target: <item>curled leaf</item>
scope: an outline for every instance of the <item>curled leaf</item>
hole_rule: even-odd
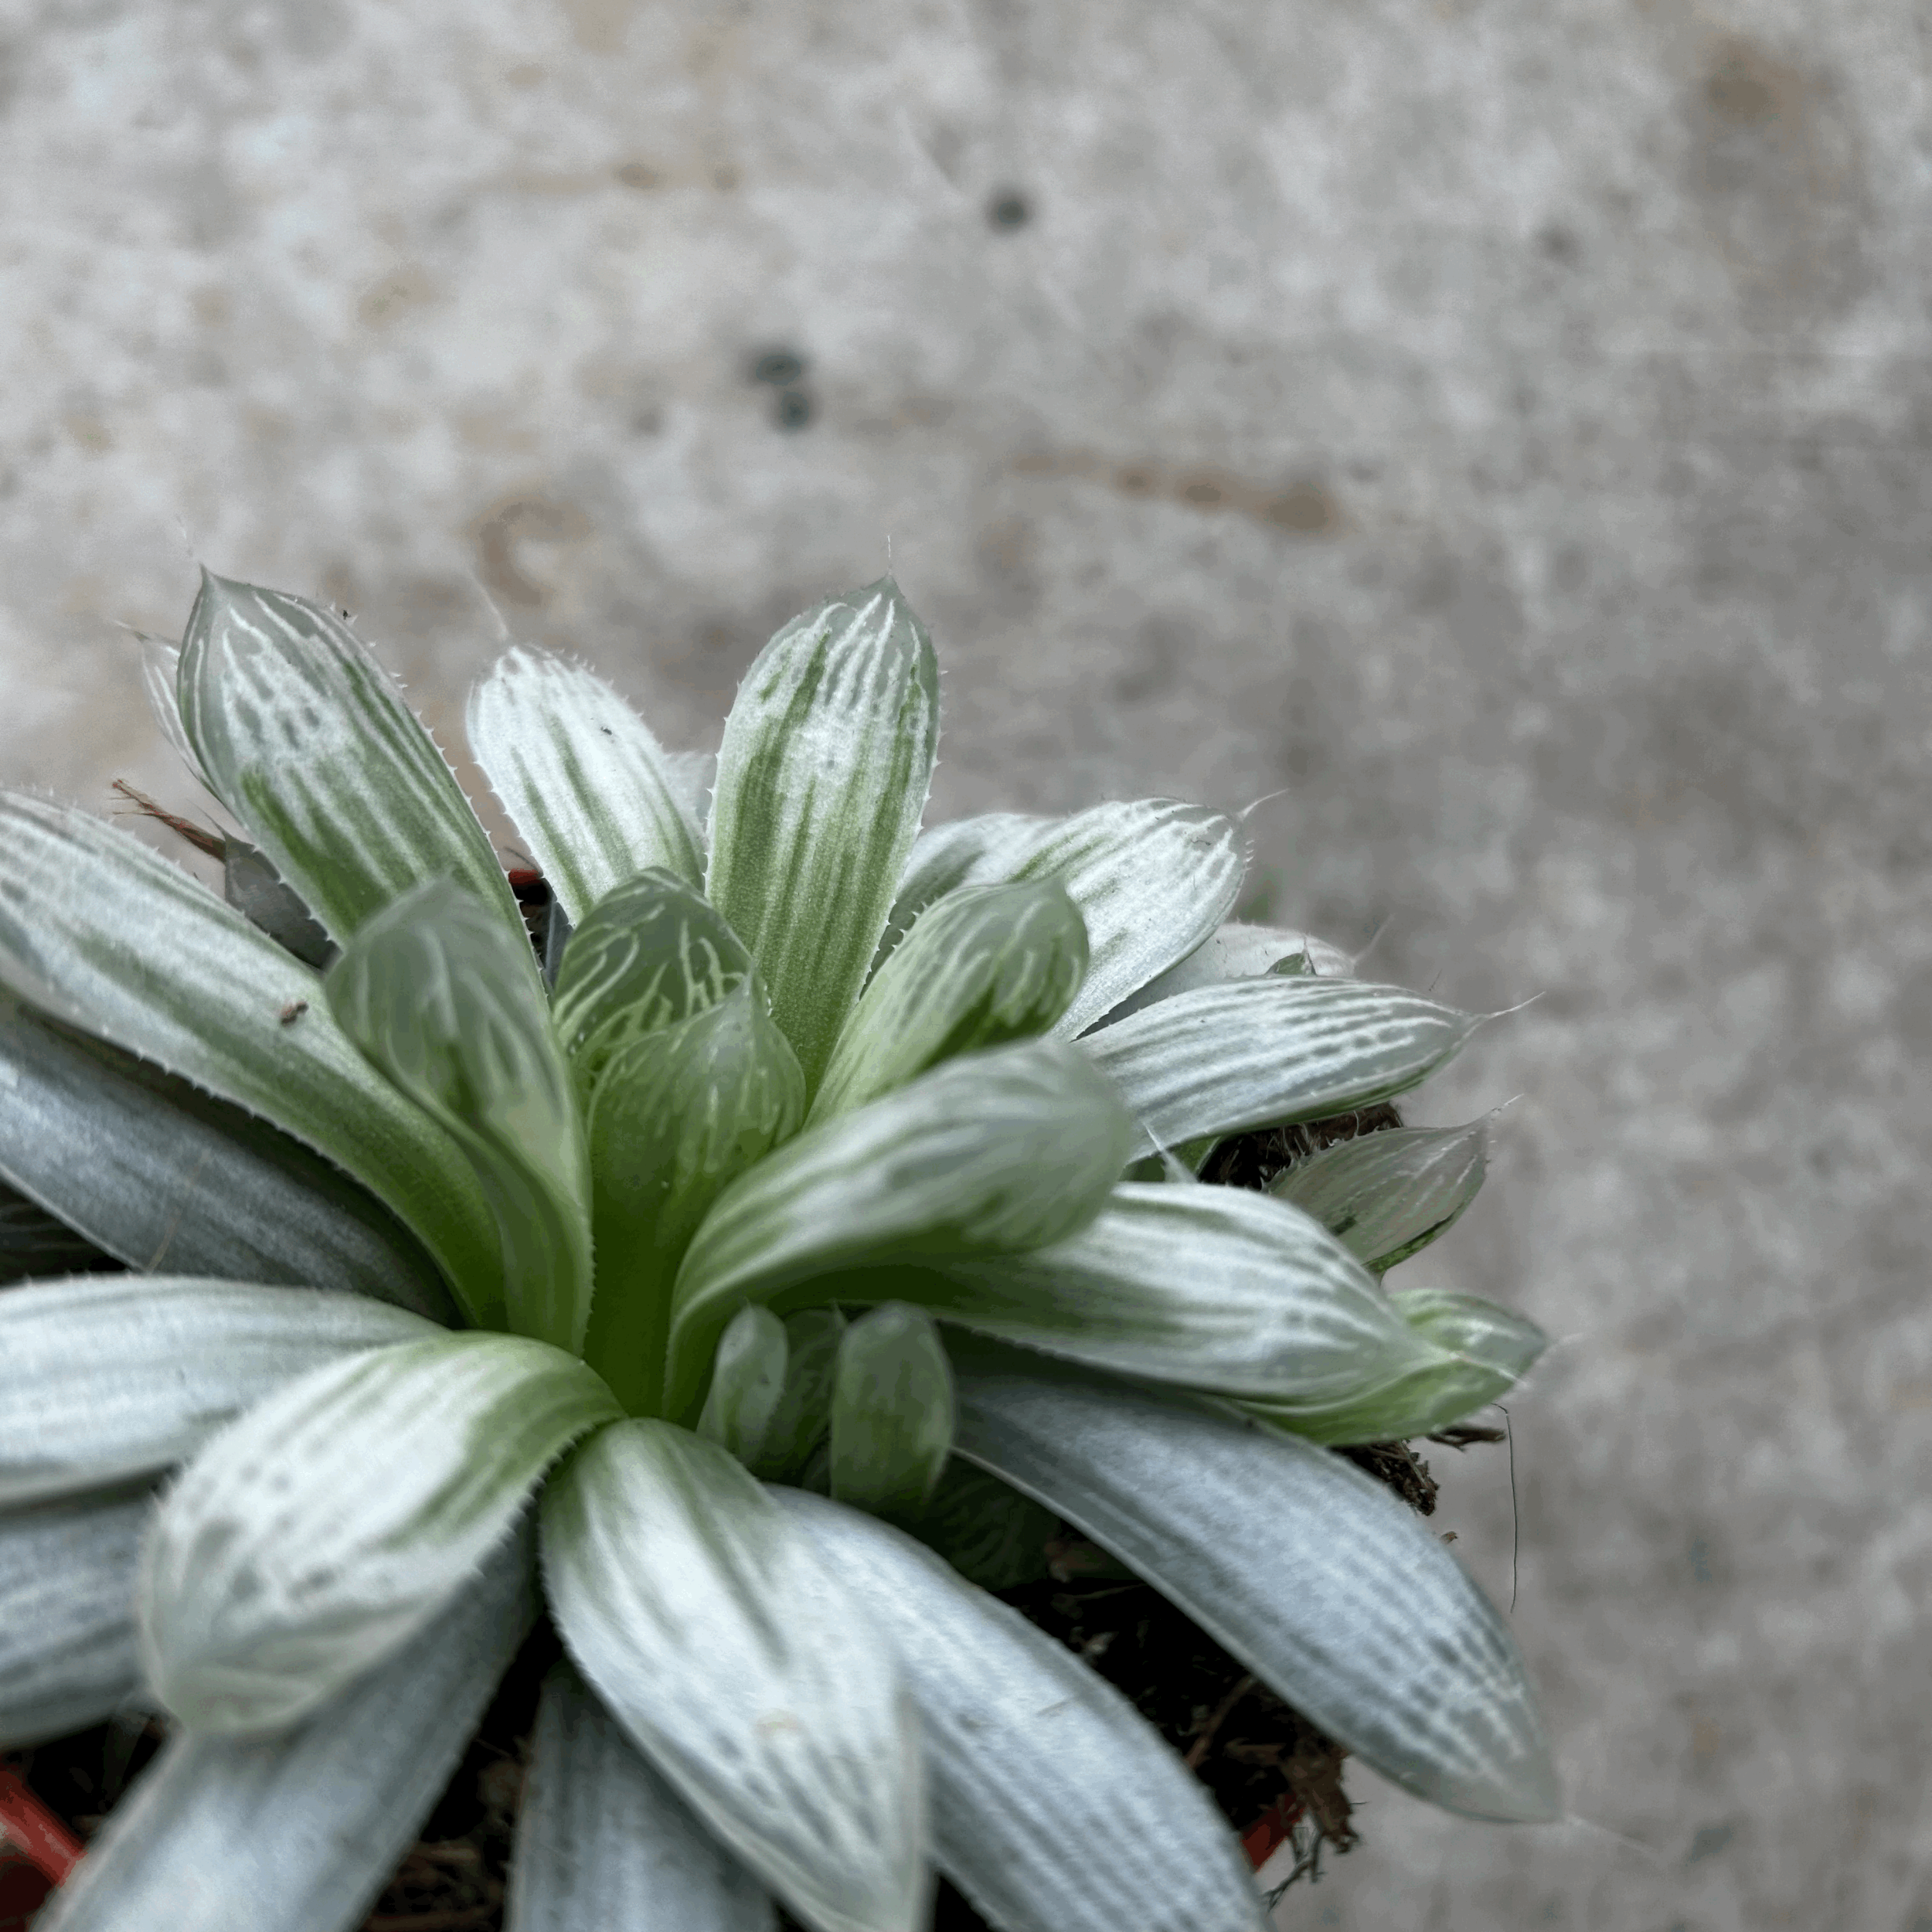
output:
[[[1270,1186],[1268,1192],[1313,1215],[1369,1267],[1383,1273],[1444,1233],[1474,1199],[1484,1179],[1487,1134],[1484,1122],[1453,1129],[1390,1129],[1342,1141],[1284,1171]]]

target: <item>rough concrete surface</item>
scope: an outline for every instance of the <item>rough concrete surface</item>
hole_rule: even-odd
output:
[[[8,0],[0,108],[0,768],[100,808],[114,775],[180,797],[115,624],[179,629],[196,560],[351,607],[452,743],[461,692],[510,628],[589,655],[675,743],[711,743],[738,674],[778,620],[895,562],[949,668],[937,815],[1171,791],[1260,811],[1257,897],[1345,944],[1390,921],[1376,969],[1476,1008],[1541,1001],[1488,1030],[1411,1112],[1450,1122],[1517,1096],[1485,1198],[1411,1276],[1519,1304],[1563,1339],[1513,1410],[1521,1542],[1514,1624],[1544,1689],[1577,1822],[1512,1831],[1444,1818],[1355,1770],[1367,1843],[1283,1906],[1284,1925],[1658,1932],[1930,1928],[1932,1316],[1926,1311],[1932,994],[1927,672],[1932,447],[1932,17],[1913,0],[1424,0],[770,4]],[[1443,1522],[1493,1594],[1512,1587],[1508,1467],[1494,1450],[1454,1461]],[[764,356],[803,364],[790,386],[752,379]]]

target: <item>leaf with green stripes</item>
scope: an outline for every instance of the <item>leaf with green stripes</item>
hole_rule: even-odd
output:
[[[215,791],[267,854],[276,870],[339,944],[401,894],[433,878],[455,879],[515,934],[524,930],[502,869],[442,753],[370,649],[332,612],[305,599],[205,573],[181,647],[178,690],[182,725]]]
[[[837,1308],[812,1308],[795,1312],[784,1319],[787,1348],[784,1379],[780,1397],[765,1427],[758,1454],[747,1464],[754,1475],[766,1481],[797,1482],[828,1435],[831,1401],[839,1345],[849,1323]]]
[[[1315,936],[1298,930],[1230,921],[1223,923],[1195,951],[1125,999],[1107,1017],[1107,1024],[1179,994],[1241,978],[1258,978],[1286,970],[1304,970],[1316,978],[1352,978],[1355,957]]]
[[[1034,884],[963,889],[933,906],[871,981],[841,1033],[812,1107],[813,1121],[828,1119],[903,1085],[930,1066],[961,1053],[1043,1034],[1061,1018],[1077,993],[1087,966],[1087,938],[1079,910],[1057,881]]]
[[[142,1652],[151,1680],[169,1709],[196,1730],[253,1734],[282,1728],[315,1710],[405,1644],[473,1580],[489,1553],[505,1541],[543,1471],[573,1441],[620,1413],[607,1388],[586,1366],[558,1349],[522,1337],[471,1332],[379,1348],[312,1371],[258,1403],[206,1445],[167,1495],[145,1556],[139,1602]]]
[[[89,816],[16,794],[0,794],[0,839],[9,855],[6,885],[0,896],[0,984],[20,998],[255,1114],[327,1157],[390,1207],[434,1256],[472,1320],[502,1304],[502,1256],[488,1206],[468,1160],[445,1132],[372,1068],[328,1012],[318,976],[182,872],[129,836]]]
[[[434,880],[407,894],[358,931],[325,981],[329,1006],[338,1022],[384,1075],[442,1127],[470,1160],[495,1221],[505,1258],[505,1317],[511,1329],[574,1350],[582,1345],[593,1292],[590,1174],[583,1131],[542,993],[528,971],[530,949],[520,934],[512,937],[471,895],[451,881]]]
[[[903,1089],[799,1135],[735,1182],[719,1199],[687,1252],[675,1292],[668,1413],[675,1417],[696,1403],[718,1336],[741,1301],[773,1301],[801,1282],[851,1267],[951,1255],[1025,1251],[1070,1235],[1100,1211],[1131,1143],[1131,1128],[1112,1091],[1075,1047],[1046,1042],[1008,1046],[944,1063]]]
[[[918,834],[897,884],[892,908],[872,963],[875,972],[903,938],[920,913],[940,898],[970,883],[1002,883],[1013,860],[1056,821],[1037,815],[999,812],[973,816],[926,828]]]
[[[617,1049],[644,1035],[680,1022],[723,1001],[753,973],[750,952],[725,920],[695,888],[662,869],[648,869],[627,879],[602,897],[571,934],[560,965],[552,999],[552,1023],[571,1065],[573,1080],[587,1108],[603,1067]]]
[[[893,1520],[916,1519],[933,1493],[950,1454],[954,1420],[951,1369],[932,1318],[906,1303],[889,1302],[872,1309],[848,1328],[840,1343],[831,1407],[828,1474],[832,1496],[838,1502]]]
[[[770,989],[774,1017],[796,1050],[810,1087],[815,1087],[868,971],[924,807],[938,736],[939,679],[932,642],[889,577],[808,611],[774,636],[746,675],[725,726],[712,809],[707,895],[750,948]]]
[[[644,722],[607,684],[585,667],[526,647],[509,651],[471,695],[466,719],[470,747],[570,919],[580,923],[590,910],[621,882],[647,867],[663,868],[696,888],[704,877],[703,849],[667,755]]]
[[[1272,977],[1234,981],[1180,994],[1100,1030],[1080,1044],[1112,1080],[1155,1146],[1172,1148],[1198,1138],[1335,1114],[1389,1098],[1419,1083],[1454,1056],[1481,1022],[1400,988],[1352,981]]]
[[[757,1461],[784,1393],[790,1349],[784,1322],[767,1308],[748,1304],[729,1323],[718,1345],[709,1390],[696,1432],[748,1466]]]
[[[1315,1217],[1369,1267],[1381,1274],[1413,1254],[1444,1233],[1473,1200],[1485,1178],[1487,1123],[1448,1129],[1389,1129],[1342,1141],[1289,1168],[1270,1183],[1269,1192]]]

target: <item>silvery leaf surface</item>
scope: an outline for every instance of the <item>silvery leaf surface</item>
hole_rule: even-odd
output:
[[[120,1049],[74,1032],[0,997],[0,1173],[107,1252],[132,1267],[345,1290],[396,1303],[447,1325],[455,1308],[433,1261],[393,1215],[337,1168],[264,1122]],[[76,1260],[32,1271],[62,1274],[86,1264]]]
[[[437,1334],[434,1323],[359,1295],[180,1277],[124,1274],[32,1283],[0,1297],[0,1509],[98,1488],[158,1472],[192,1456],[206,1439],[260,1400],[311,1369],[348,1354]]]
[[[208,781],[182,719],[177,695],[180,653],[179,646],[146,633],[133,632],[140,648],[143,687],[155,724],[192,774],[213,794],[216,788]]]
[[[887,924],[876,952],[872,969],[875,973],[927,907],[967,883],[1002,883],[1009,862],[1056,821],[1046,816],[1002,812],[981,815],[926,828],[918,835],[899,880]]]
[[[559,1662],[544,1680],[518,1819],[505,1917],[506,1932],[774,1932],[777,1920],[770,1897],[726,1850],[635,1747],[567,1661]]]
[[[1050,1364],[976,1340],[953,1349],[960,1406],[957,1450],[1057,1511],[1160,1590],[1284,1699],[1394,1782],[1452,1812],[1501,1821],[1543,1821],[1561,1815],[1560,1796],[1536,1699],[1509,1628],[1444,1546],[1389,1492],[1332,1453],[1208,1406]]]
[[[298,597],[204,573],[182,645],[177,688],[182,723],[216,794],[248,829],[281,876],[338,944],[396,898],[430,878],[456,880],[513,934],[524,928],[503,871],[444,756],[373,653],[331,610]]]
[[[832,1496],[854,1508],[896,1519],[916,1517],[933,1493],[949,1457],[954,1416],[950,1364],[935,1325],[925,1312],[904,1303],[889,1302],[870,1310],[844,1332],[837,1357],[830,1416],[828,1478]]]
[[[708,828],[711,798],[718,762],[715,753],[692,750],[668,751],[665,755],[667,776],[690,825],[696,829],[701,852],[708,849]]]
[[[647,867],[664,867],[696,888],[703,880],[703,849],[668,757],[643,720],[606,682],[584,666],[521,645],[509,651],[471,693],[466,730],[472,752],[571,921],[580,923],[597,901],[629,876]]]
[[[775,1019],[796,1050],[809,1087],[815,1085],[869,967],[924,808],[939,732],[938,672],[932,642],[889,577],[804,612],[771,638],[743,680],[723,732],[711,815],[707,895],[750,949],[769,988]]]
[[[711,1384],[696,1429],[698,1434],[750,1468],[758,1461],[784,1394],[790,1352],[785,1324],[768,1309],[754,1304],[742,1308],[725,1329],[718,1345]]]
[[[1225,1394],[1337,1401],[1438,1355],[1417,1338],[1370,1274],[1313,1219],[1260,1195],[1230,1188],[1128,1182],[1116,1186],[1099,1217],[1066,1240],[1023,1255],[933,1262],[923,1278],[892,1274],[888,1290],[951,1322],[1116,1373]]]
[[[794,1489],[773,1493],[879,1622],[896,1653],[919,1708],[931,1784],[934,1852],[938,1863],[992,1924],[1017,1932],[1260,1932],[1267,1922],[1248,1863],[1204,1787],[1121,1693],[1014,1610],[964,1582],[930,1553],[882,1522]]]
[[[1301,958],[1315,977],[1352,978],[1355,957],[1323,940],[1300,930],[1230,920],[1223,924],[1192,952],[1121,1002],[1107,1018],[1107,1024],[1176,995],[1234,980],[1266,976],[1284,963]]]
[[[143,1561],[141,1616],[143,1655],[150,1679],[168,1707],[196,1729],[259,1735],[308,1715],[398,1649],[461,1594],[490,1551],[504,1542],[545,1469],[573,1440],[620,1412],[602,1381],[563,1352],[524,1338],[468,1333],[389,1346],[314,1370],[264,1400],[207,1444],[167,1495]]]
[[[1478,1298],[1434,1290],[1397,1291],[1389,1300],[1432,1356],[1375,1386],[1331,1402],[1250,1401],[1243,1405],[1252,1414],[1313,1440],[1333,1444],[1408,1439],[1448,1428],[1508,1393],[1547,1347],[1548,1336],[1527,1318]]]
[[[198,1932],[343,1932],[358,1927],[440,1793],[539,1607],[529,1532],[522,1531],[495,1553],[439,1617],[396,1655],[298,1729],[273,1740],[247,1741],[190,1731],[175,1734],[113,1813],[70,1878],[36,1920],[36,1932],[133,1932],[134,1927]]]
[[[1481,1022],[1400,988],[1355,981],[1270,976],[1181,993],[1104,1029],[1080,1044],[1112,1080],[1155,1146],[1172,1148],[1200,1138],[1332,1115],[1389,1098],[1420,1083],[1453,1056]]]
[[[799,1282],[845,1267],[947,1255],[1025,1250],[1066,1236],[1099,1211],[1131,1146],[1131,1129],[1112,1091],[1075,1048],[1050,1042],[1005,1047],[945,1063],[899,1091],[798,1135],[756,1165],[722,1193],[687,1251],[675,1291],[669,1414],[679,1415],[697,1398],[716,1336],[742,1301],[770,1301]]]
[[[750,952],[728,924],[697,889],[662,869],[649,869],[627,879],[597,901],[572,933],[560,964],[552,1001],[552,1023],[571,1066],[573,1080],[587,1105],[603,1067],[617,1050],[645,1035],[681,1022],[719,1003],[754,975]]]
[[[145,1059],[267,1121],[335,1162],[390,1207],[430,1251],[468,1310],[502,1301],[502,1259],[485,1202],[468,1162],[442,1130],[372,1069],[328,1012],[318,977],[182,872],[128,835],[94,818],[19,794],[0,793],[0,837],[8,852],[9,892],[0,901],[0,985],[23,1001]]]
[[[669,1423],[634,1420],[601,1431],[546,1488],[543,1507],[543,1562],[553,1617],[574,1662],[638,1748],[714,1834],[817,1932],[913,1932],[926,1921],[923,1767],[916,1717],[890,1655],[862,1604],[751,1477],[721,1450]]]
[[[1283,1172],[1269,1186],[1270,1194],[1298,1206],[1318,1220],[1370,1268],[1383,1273],[1444,1233],[1474,1199],[1484,1179],[1487,1138],[1485,1122],[1450,1129],[1388,1129],[1338,1143]]]
[[[0,1750],[12,1750],[71,1733],[146,1702],[135,1638],[134,1601],[140,1543],[153,1507],[151,1495],[142,1491],[60,1503],[0,1516]]]
[[[1023,842],[993,841],[958,883],[967,885],[1058,880],[1083,915],[1089,943],[1089,965],[1081,988],[1053,1029],[1057,1037],[1072,1038],[1096,1024],[1148,981],[1201,945],[1223,921],[1238,894],[1247,861],[1247,843],[1236,821],[1209,808],[1163,798],[1104,804],[1065,819],[1049,821]]]
[[[743,981],[722,1002],[678,1024],[634,1040],[613,1059],[599,1085],[588,1125],[597,1284],[585,1338],[585,1353],[633,1413],[657,1413],[662,1393],[673,1284],[691,1238],[723,1189],[797,1129],[804,1110],[804,1082],[790,1045],[766,1012],[755,983]]]
[[[842,1031],[812,1107],[812,1119],[825,1120],[903,1085],[929,1067],[957,1055],[1043,1034],[1063,1015],[1077,993],[1087,968],[1087,940],[1080,913],[1063,886],[1052,881],[1037,884],[962,889],[930,907],[869,983]]]
[[[522,930],[512,937],[458,884],[434,879],[396,901],[355,934],[324,983],[335,1020],[386,1077],[437,1123],[468,1157],[494,1217],[504,1257],[505,1312],[510,1328],[573,1351],[582,1345],[593,1291],[589,1162],[583,1126]]]

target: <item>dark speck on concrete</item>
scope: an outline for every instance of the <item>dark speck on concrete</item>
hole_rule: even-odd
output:
[[[1032,217],[1032,207],[1028,198],[1021,192],[1010,189],[997,191],[988,201],[985,216],[989,226],[997,231],[1013,231],[1026,225]]]
[[[804,378],[807,366],[804,357],[792,349],[780,347],[763,352],[753,359],[750,370],[752,381],[781,389],[794,386]]]
[[[811,398],[804,389],[794,387],[783,389],[777,398],[774,411],[774,421],[780,430],[793,432],[808,427],[814,412]]]

